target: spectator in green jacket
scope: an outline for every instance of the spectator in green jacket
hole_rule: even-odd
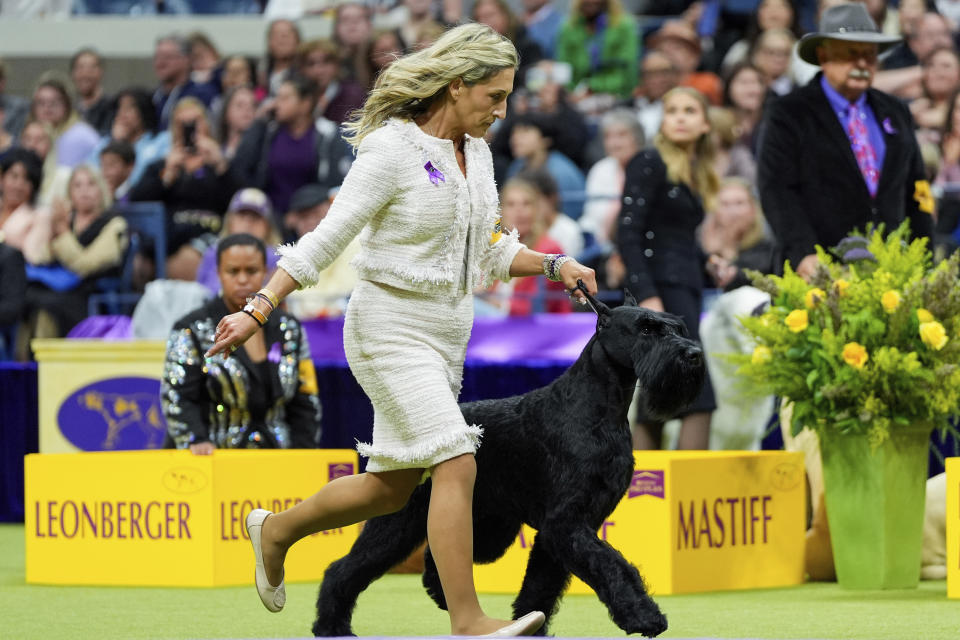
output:
[[[584,86],[589,94],[608,94],[621,99],[629,98],[637,80],[637,64],[640,48],[636,24],[632,16],[624,12],[620,0],[572,0],[570,19],[563,26],[558,37],[556,53],[557,59],[572,64],[573,76],[570,87],[578,94],[584,93]]]

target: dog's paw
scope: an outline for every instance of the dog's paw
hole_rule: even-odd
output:
[[[647,612],[643,615],[639,615],[627,623],[618,625],[628,634],[640,634],[645,637],[652,638],[658,636],[668,629],[667,617],[658,610],[651,612]]]
[[[326,623],[325,621],[317,620],[312,627],[312,632],[315,637],[356,637],[349,624]]]

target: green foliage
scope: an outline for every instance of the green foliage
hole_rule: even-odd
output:
[[[845,433],[860,433],[879,444],[894,430],[922,423],[948,428],[948,418],[958,412],[960,400],[960,251],[934,266],[924,238],[907,243],[908,227],[906,223],[884,237],[882,226],[846,240],[837,249],[844,254],[841,261],[817,246],[820,265],[808,284],[787,265],[783,277],[751,274],[755,286],[771,294],[772,304],[762,316],[741,318],[744,329],[757,343],[753,354],[731,356],[748,385],[760,392],[778,394],[794,401],[793,433],[807,426],[816,430],[837,429]]]

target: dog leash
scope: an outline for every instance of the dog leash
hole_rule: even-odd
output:
[[[578,279],[577,282],[576,289],[579,289],[584,295],[587,302],[593,311],[595,313],[599,315],[599,310],[595,302],[596,302],[587,289],[582,280],[583,279]]]

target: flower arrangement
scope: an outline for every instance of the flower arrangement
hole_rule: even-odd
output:
[[[809,283],[786,266],[782,277],[751,273],[755,285],[771,295],[771,305],[762,315],[742,318],[744,328],[757,344],[752,353],[732,356],[746,382],[761,393],[772,393],[789,398],[794,404],[792,431],[796,435],[805,425],[819,432],[831,428],[845,434],[863,434],[875,446],[889,438],[893,430],[920,426],[950,428],[948,420],[960,407],[960,251],[935,266],[925,238],[907,243],[907,223],[885,236],[882,227],[845,238],[835,250],[837,259],[817,246],[820,265]]]

